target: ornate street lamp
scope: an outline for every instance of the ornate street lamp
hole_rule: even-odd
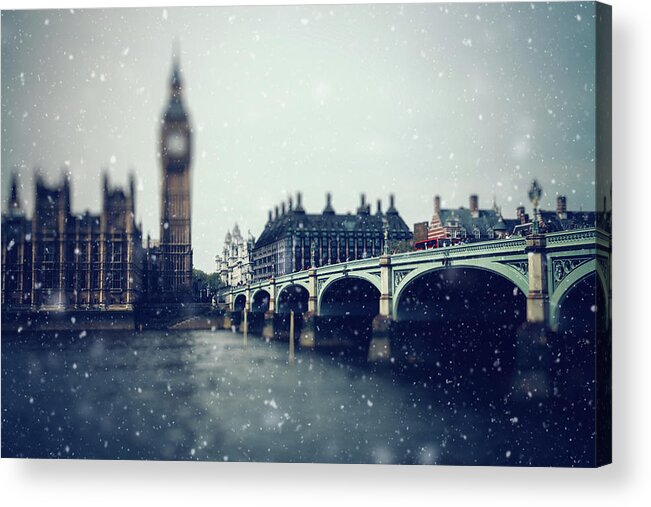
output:
[[[382,217],[383,225],[383,229],[384,245],[383,252],[384,256],[388,256],[389,247],[388,243],[389,231],[389,226],[388,221],[386,217]]]
[[[542,194],[542,187],[538,184],[537,180],[534,179],[528,194],[530,200],[533,204],[533,210],[532,231],[535,235],[539,233],[538,217],[538,206],[540,198]]]

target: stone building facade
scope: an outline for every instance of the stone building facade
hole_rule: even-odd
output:
[[[102,208],[99,216],[88,213],[76,215],[71,212],[70,181],[66,175],[60,185],[50,186],[40,176],[36,176],[34,213],[30,220],[25,216],[20,203],[17,176],[13,177],[11,195],[7,211],[2,216],[2,305],[38,308],[92,308],[129,309],[142,297],[144,256],[141,227],[135,223],[135,193],[133,176],[129,177],[129,191],[110,187],[106,173],[103,179]]]
[[[291,196],[286,206],[283,202],[273,213],[269,212],[268,220],[253,249],[253,280],[261,280],[314,267],[365,258],[381,256],[384,251],[386,234],[387,246],[396,242],[406,242],[412,240],[412,233],[396,209],[393,194],[390,198],[390,205],[386,212],[382,212],[381,203],[378,199],[376,211],[373,213],[363,194],[356,214],[337,214],[333,208],[330,193],[326,198],[326,205],[320,214],[308,214],[302,206],[302,195],[298,192],[295,207]]]
[[[490,209],[480,209],[478,196],[474,194],[470,196],[468,208],[441,208],[441,199],[437,194],[434,198],[434,212],[430,223],[420,222],[414,225],[419,241],[441,237],[456,238],[463,242],[483,241],[508,237],[515,235],[525,235],[531,232],[532,217],[527,213],[524,206],[516,207],[516,217],[512,219],[502,217],[501,209],[494,203]],[[567,201],[565,196],[558,196],[556,211],[538,210],[538,223],[540,232],[551,232],[595,226],[596,216],[595,212],[573,211],[567,211]]]
[[[49,186],[40,175],[36,177],[34,213],[28,219],[21,206],[17,176],[13,176],[7,211],[2,216],[2,307],[17,306],[35,309],[44,308],[115,308],[130,309],[136,301],[166,303],[192,300],[191,177],[190,173],[192,134],[189,117],[183,101],[181,75],[178,59],[173,59],[169,97],[162,116],[159,145],[161,163],[160,214],[160,239],[154,242],[148,237],[147,246],[143,248],[142,228],[135,223],[135,199],[134,178],[130,177],[128,191],[110,187],[107,174],[103,176],[102,208],[100,214],[72,214],[69,177],[65,176],[59,185]]]
[[[236,224],[232,231],[227,232],[222,253],[216,256],[217,271],[220,275],[221,282],[228,286],[233,287],[250,283],[253,279],[253,268],[252,257],[255,240],[253,236],[249,233],[247,238],[243,237],[237,224]]]

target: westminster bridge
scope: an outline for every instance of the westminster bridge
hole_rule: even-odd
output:
[[[391,357],[393,329],[402,322],[428,321],[435,324],[441,313],[458,313],[456,320],[476,319],[477,314],[505,315],[507,320],[519,320],[544,334],[558,331],[565,300],[586,299],[592,312],[603,306],[604,323],[609,327],[611,294],[610,281],[610,236],[599,229],[590,228],[473,243],[352,261],[312,268],[239,287],[228,288],[219,293],[219,299],[227,315],[225,327],[237,326],[242,331],[255,323],[259,332],[268,339],[278,335],[278,320],[293,311],[301,320],[299,339],[302,347],[313,347],[321,342],[319,321],[345,316],[372,319],[367,351],[369,359],[379,360]],[[437,298],[436,291],[447,292],[439,305],[429,305],[427,299]],[[575,287],[589,284],[589,292],[570,296]],[[456,299],[446,294],[456,286],[462,288]],[[512,313],[510,306],[522,308]]]

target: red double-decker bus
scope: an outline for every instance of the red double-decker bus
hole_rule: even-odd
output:
[[[448,246],[456,245],[460,243],[460,239],[458,238],[441,237],[441,238],[428,239],[414,243],[414,250],[416,251],[432,249]]]

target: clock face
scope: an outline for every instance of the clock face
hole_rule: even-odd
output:
[[[165,145],[167,153],[172,157],[180,157],[185,155],[186,150],[187,140],[186,136],[179,132],[172,132],[167,136]]]

